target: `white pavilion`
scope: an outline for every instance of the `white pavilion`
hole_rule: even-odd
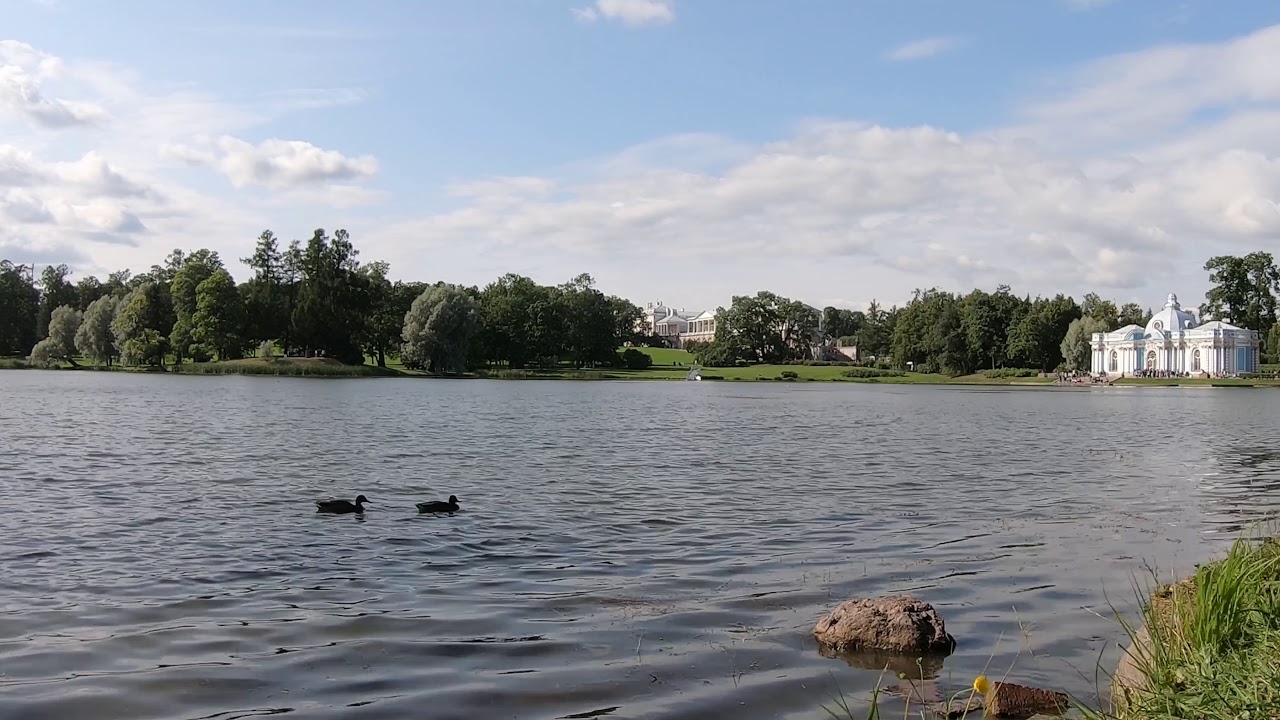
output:
[[[1213,320],[1201,324],[1193,314],[1182,309],[1175,294],[1170,294],[1162,310],[1156,313],[1144,328],[1131,324],[1109,333],[1095,333],[1092,337],[1092,373],[1115,376],[1140,374],[1145,371],[1170,371],[1177,373],[1235,374],[1258,371],[1260,340],[1257,332],[1233,325],[1223,320]]]

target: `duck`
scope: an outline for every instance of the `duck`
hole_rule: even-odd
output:
[[[459,505],[456,496],[450,494],[448,502],[436,501],[415,504],[420,513],[455,512],[459,510]]]
[[[345,499],[336,499],[316,501],[317,508],[317,512],[336,513],[364,513],[363,503],[371,502],[363,495],[358,495],[353,503]]]

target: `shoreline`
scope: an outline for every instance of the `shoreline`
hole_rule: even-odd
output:
[[[1280,601],[1273,588],[1280,580],[1280,538],[1254,540],[1240,538],[1223,557],[1200,565],[1194,573],[1170,583],[1157,585],[1145,595],[1139,627],[1120,621],[1130,640],[1112,674],[1108,695],[1114,719],[1137,720],[1159,716],[1218,718],[1271,717],[1280,709],[1280,687],[1272,684],[1280,671]]]
[[[588,369],[511,370],[507,369],[482,370],[461,375],[439,375],[375,365],[346,365],[330,360],[280,358],[269,362],[253,359],[206,363],[191,363],[162,369],[125,367],[98,368],[87,364],[70,367],[38,368],[19,360],[0,360],[0,370],[39,370],[150,373],[173,375],[228,375],[341,379],[366,378],[401,378],[457,380],[630,381],[686,382],[687,367],[652,367],[641,371],[616,368]],[[1280,380],[1256,379],[1211,379],[1189,378],[1167,379],[1125,378],[1106,384],[1055,382],[1052,377],[986,377],[980,374],[957,377],[912,373],[874,377],[842,377],[837,371],[845,368],[800,365],[781,366],[750,366],[742,368],[703,368],[702,382],[757,383],[815,383],[953,386],[958,387],[1026,387],[1083,390],[1118,388],[1229,388],[1280,389]]]

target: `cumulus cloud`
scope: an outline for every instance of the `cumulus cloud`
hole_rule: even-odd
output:
[[[583,22],[595,22],[602,19],[619,21],[629,26],[658,25],[671,23],[675,20],[674,0],[596,0],[591,6],[573,9],[574,15]]]
[[[749,290],[726,280],[763,261],[775,273],[762,285],[803,297],[817,283],[856,283],[860,297],[904,300],[913,286],[973,287],[1009,283],[1033,293],[1112,291],[1120,298],[1143,301],[1178,288],[1190,298],[1207,285],[1201,266],[1210,255],[1268,248],[1280,239],[1280,80],[1266,69],[1280,65],[1280,25],[1220,43],[1171,45],[1108,57],[1081,66],[1045,85],[1053,90],[1022,103],[1009,125],[964,135],[936,127],[897,128],[855,123],[808,123],[786,139],[747,148],[730,138],[691,136],[647,143],[645,147],[678,146],[681,152],[623,151],[586,176],[492,178],[455,187],[459,208],[383,228],[384,244],[428,242],[442,248],[470,242],[517,263],[535,249],[583,263],[609,263],[666,274],[688,285],[691,294],[718,282],[717,296]],[[733,148],[714,163],[693,161],[698,148]],[[717,298],[695,295],[687,301],[706,304]],[[698,273],[695,267],[716,267],[717,274]]]
[[[958,48],[962,43],[961,38],[946,36],[937,36],[913,41],[902,45],[890,51],[887,56],[890,60],[901,61],[927,58],[939,55]]]
[[[62,128],[97,123],[109,117],[101,107],[94,103],[47,97],[42,91],[42,83],[57,76],[61,66],[56,58],[37,51],[29,45],[10,40],[0,40],[0,106],[25,117],[35,124],[49,128]]]
[[[23,187],[33,184],[43,179],[45,174],[43,169],[39,167],[34,157],[31,153],[9,145],[0,145],[0,187],[10,186]]]
[[[304,141],[292,140],[268,139],[257,145],[232,136],[223,136],[211,143],[206,142],[203,146],[172,146],[167,150],[171,155],[192,164],[207,165],[213,167],[223,174],[237,187],[256,185],[274,188],[285,188],[336,181],[360,180],[372,177],[378,170],[377,160],[372,156],[348,157],[337,151],[323,149]]]

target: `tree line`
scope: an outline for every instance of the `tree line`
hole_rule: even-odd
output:
[[[72,283],[67,265],[45,267],[37,280],[33,268],[0,260],[0,355],[28,355],[38,362],[87,358],[96,365],[150,365],[244,358],[268,343],[288,355],[328,357],[356,365],[370,358],[384,368],[389,358],[399,357],[406,366],[436,373],[457,373],[482,364],[526,368],[570,362],[577,367],[602,367],[624,362],[618,347],[646,340],[640,330],[642,309],[626,300],[601,293],[586,273],[558,286],[543,286],[524,276],[507,274],[483,288],[442,283],[391,281],[387,262],[362,263],[347,231],[317,231],[304,243],[295,240],[284,246],[270,230],[261,234],[251,256],[241,259],[254,274],[238,284],[215,250],[173,251],[163,262],[136,276],[126,269],[110,274],[105,281],[91,275]]]
[[[831,345],[855,345],[863,357],[887,367],[962,375],[988,369],[1016,368],[1041,370],[1087,371],[1090,366],[1092,333],[1112,331],[1131,324],[1146,327],[1154,312],[1132,302],[1119,305],[1090,292],[1079,302],[1060,294],[1050,298],[1014,295],[1009,286],[1001,285],[992,292],[976,289],[964,295],[933,288],[916,290],[908,303],[885,310],[873,301],[866,312],[827,307],[822,310],[765,291],[753,296],[734,296],[728,308],[719,308],[714,341],[693,344],[690,348],[702,363],[713,366],[845,359],[830,351]],[[1280,364],[1280,320],[1277,316],[1277,300],[1280,296],[1280,273],[1270,253],[1257,252],[1242,256],[1214,256],[1205,265],[1212,287],[1200,309],[1202,317],[1230,318],[1234,324],[1257,331],[1262,338],[1265,361]]]
[[[483,288],[442,283],[391,281],[387,262],[362,263],[347,232],[317,229],[308,241],[282,244],[270,230],[261,234],[251,255],[241,260],[254,274],[238,285],[214,250],[176,251],[145,273],[113,272],[103,281],[90,275],[72,283],[67,265],[45,267],[37,280],[33,268],[0,260],[0,355],[29,355],[38,361],[89,359],[96,364],[153,365],[245,357],[267,342],[291,355],[332,357],[347,363],[364,363],[367,356],[382,367],[395,356],[409,367],[450,374],[481,366],[548,367],[568,362],[579,368],[648,363],[645,355],[617,351],[624,344],[661,344],[642,324],[643,310],[626,299],[601,293],[586,273],[558,286],[541,285],[526,277],[508,273]],[[908,304],[884,309],[874,300],[865,312],[829,307],[821,310],[770,292],[733,297],[729,307],[719,307],[714,341],[688,344],[700,363],[713,366],[845,359],[832,346],[851,345],[877,364],[957,375],[998,368],[1085,370],[1089,368],[1091,335],[1133,324],[1145,326],[1153,312],[1134,303],[1120,305],[1089,292],[1081,302],[1060,294],[1050,298],[1017,296],[1004,284],[992,292],[976,289],[964,295],[933,288],[916,290]],[[1262,335],[1266,362],[1280,362],[1280,272],[1271,253],[1256,252],[1243,256],[1217,256],[1205,262],[1211,286],[1201,316],[1225,317]]]

